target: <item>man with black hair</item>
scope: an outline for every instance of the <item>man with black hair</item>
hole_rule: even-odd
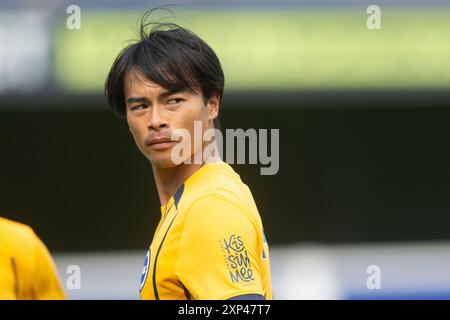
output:
[[[153,10],[149,10],[143,17],[140,28],[140,40],[126,47],[118,56],[112,66],[106,80],[105,91],[110,108],[120,117],[126,118],[137,147],[150,162],[153,172],[161,205],[161,218],[146,256],[140,285],[141,299],[272,299],[269,253],[261,219],[249,188],[242,182],[238,174],[226,163],[221,160],[215,140],[196,143],[192,138],[177,139],[176,131],[183,130],[193,137],[195,129],[200,125],[202,136],[204,132],[218,127],[218,115],[224,87],[224,76],[219,60],[210,46],[192,32],[173,23],[147,22]],[[180,143],[189,143],[191,152],[184,154],[181,162],[174,161],[174,151]],[[206,148],[213,151],[199,161],[191,161]]]

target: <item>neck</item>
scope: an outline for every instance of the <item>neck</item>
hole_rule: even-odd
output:
[[[166,168],[161,168],[152,166],[157,189],[161,204],[162,205],[167,204],[169,200],[186,180],[205,164],[215,162],[221,161],[218,151],[216,143],[212,142],[214,152],[203,159],[201,163],[194,163],[195,153],[191,158],[191,164],[187,164],[183,163],[177,166]],[[204,151],[204,148],[200,149]]]

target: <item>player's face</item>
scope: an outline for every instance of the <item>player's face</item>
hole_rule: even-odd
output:
[[[191,154],[187,154],[184,159],[191,158],[194,153],[199,151],[202,145],[194,144],[194,121],[202,121],[202,137],[204,129],[213,128],[213,121],[218,113],[218,100],[214,95],[205,107],[202,93],[182,92],[171,93],[159,85],[136,72],[129,72],[125,79],[125,95],[127,122],[138,148],[146,157],[154,167],[163,168],[175,167],[171,157],[172,149],[178,142],[171,139],[172,133],[175,129],[184,129],[189,131],[191,139]]]

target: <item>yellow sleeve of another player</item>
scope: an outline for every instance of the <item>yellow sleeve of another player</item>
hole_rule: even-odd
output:
[[[181,283],[187,290],[190,298],[204,300],[216,300],[234,298],[238,297],[250,299],[262,299],[264,295],[260,273],[260,249],[258,237],[258,228],[240,208],[228,200],[218,195],[208,195],[194,203],[188,210],[180,243],[176,267],[176,273]]]
[[[35,299],[40,300],[56,300],[65,299],[65,295],[59,280],[56,268],[52,258],[46,247],[40,239],[34,234],[35,242],[34,258],[35,268],[33,278],[33,290],[35,294]]]

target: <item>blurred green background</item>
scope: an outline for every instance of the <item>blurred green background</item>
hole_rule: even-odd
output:
[[[187,11],[179,10],[174,18],[169,20],[191,29],[202,37],[217,53],[225,71],[228,90],[246,90],[251,89],[280,90],[306,88],[310,89],[399,88],[450,87],[450,8],[417,8],[409,9],[394,7],[382,8],[382,29],[378,31],[366,28],[367,15],[363,6],[356,8],[325,8],[254,10],[204,10]],[[65,28],[65,21],[61,21],[56,36],[54,69],[56,81],[63,89],[80,92],[101,90],[108,70],[118,52],[128,44],[128,40],[137,38],[136,23],[143,12],[108,12],[102,11],[87,12],[83,16],[81,33]]]

